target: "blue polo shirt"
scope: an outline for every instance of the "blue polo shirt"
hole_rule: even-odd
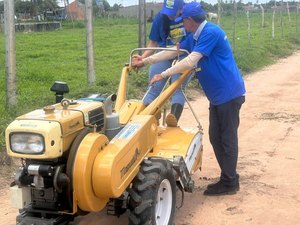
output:
[[[181,44],[181,48],[186,49],[191,52],[193,51],[201,53],[204,57],[197,63],[196,75],[210,103],[214,105],[219,105],[230,101],[245,94],[245,87],[243,79],[234,59],[229,43],[228,39],[224,31],[218,26],[210,22],[205,21],[204,26],[199,28],[194,35],[189,35],[187,39]]]
[[[159,12],[154,18],[150,32],[149,37],[150,40],[157,42],[159,47],[167,47],[174,46],[177,42],[181,42],[185,39],[186,33],[182,22],[178,23],[175,22],[170,20],[163,15],[163,14]],[[165,27],[169,27],[170,31],[168,34]]]

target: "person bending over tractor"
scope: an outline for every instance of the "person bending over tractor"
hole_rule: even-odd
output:
[[[236,170],[238,158],[238,128],[240,120],[239,117],[240,108],[245,101],[245,87],[243,79],[234,59],[226,34],[220,27],[205,20],[205,11],[199,3],[195,2],[191,2],[186,4],[183,8],[182,15],[176,19],[177,22],[182,21],[186,30],[194,34],[189,36],[180,44],[180,48],[188,50],[190,54],[178,63],[166,70],[153,76],[149,85],[154,85],[162,80],[196,66],[196,75],[210,103],[209,110],[209,137],[218,163],[221,170],[220,179],[217,183],[209,184],[207,188],[204,192],[205,195],[214,195],[235,194],[239,189],[239,176]],[[169,51],[163,51],[143,59],[137,58],[133,59],[132,66],[138,68],[147,64],[151,64],[170,59],[175,58],[176,53]]]
[[[149,37],[150,40],[147,47],[169,47],[174,46],[178,43],[182,42],[186,37],[186,32],[183,26],[182,21],[176,23],[173,19],[177,18],[181,11],[184,3],[183,0],[164,0],[163,6],[161,10],[154,18],[150,32]],[[185,101],[184,95],[181,88],[178,88],[176,92],[173,94],[172,99],[171,113],[167,116],[166,120],[167,126],[177,126],[177,122],[181,115]],[[143,99],[143,103],[147,106],[160,94],[168,79],[162,79],[154,84],[148,91]],[[149,75],[149,82],[155,74],[159,74],[170,67],[172,64],[172,60],[164,60],[154,64],[150,66]],[[147,50],[140,56],[133,56],[136,58],[143,59],[153,54],[155,52],[152,50]],[[171,79],[171,83],[178,79],[179,75],[180,74],[175,74]],[[182,86],[183,89],[189,81],[188,77]]]

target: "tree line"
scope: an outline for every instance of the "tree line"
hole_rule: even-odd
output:
[[[297,1],[293,0],[294,1],[272,0],[271,1],[264,3],[259,3],[259,0],[258,0],[254,3],[250,2],[244,4],[242,0],[234,1],[236,0],[219,0],[220,2],[220,6],[219,5],[218,3],[214,4],[209,4],[203,1],[201,1],[201,3],[206,11],[209,12],[216,12],[218,11],[218,7],[220,7],[221,5],[221,10],[223,15],[233,15],[235,10],[238,12],[241,11],[247,11],[247,8],[250,9],[259,11],[262,5],[266,13],[268,11],[273,11],[273,9],[275,5],[279,6],[283,4],[284,2],[285,6],[287,3],[291,9],[295,11],[296,11],[297,5],[298,5],[299,8],[299,2],[297,3]]]
[[[19,0],[15,0],[15,14],[28,14],[33,17],[44,12],[49,11],[54,11],[59,8],[58,4],[58,0],[33,0],[27,1]],[[236,10],[241,11],[245,10],[245,7],[250,6],[254,9],[259,9],[262,4],[265,10],[266,11],[271,11],[273,6],[274,6],[276,1],[274,0],[268,1],[270,2],[260,4],[258,0],[254,3],[248,2],[250,3],[243,3],[242,0],[237,1],[231,0],[222,0],[221,5],[222,15],[232,15],[234,12],[234,4],[236,4]],[[94,12],[98,12],[100,7],[104,12],[117,11],[123,7],[122,4],[115,4],[112,6],[105,0],[101,0],[101,6],[97,5],[96,0],[94,0],[93,3]],[[217,12],[220,5],[216,4],[211,4],[201,1],[201,3],[204,7],[207,12]],[[296,8],[297,2],[293,0],[294,1],[286,1],[291,8]],[[4,5],[3,0],[0,4],[0,12],[4,12]],[[85,0],[77,0],[84,5]],[[64,0],[67,6],[69,4],[69,0]],[[277,5],[278,4],[283,1],[277,1]]]
[[[58,1],[56,0],[32,0],[28,1],[20,0],[14,0],[15,4],[15,13],[18,14],[28,14],[33,17],[44,12],[49,11],[54,11],[58,9],[59,8]],[[121,6],[123,5],[119,4],[114,4],[112,7],[106,0],[102,0],[104,1],[101,1],[101,8],[105,11],[118,11]],[[4,13],[4,3],[2,0],[0,3],[0,12]],[[94,11],[98,10],[100,8],[99,7],[96,3],[96,1],[93,1],[93,5]],[[65,0],[66,6],[69,5],[69,0]],[[79,0],[80,3],[84,4],[86,0]]]

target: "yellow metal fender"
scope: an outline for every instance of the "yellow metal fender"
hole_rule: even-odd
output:
[[[160,157],[168,159],[172,159],[174,155],[175,156],[182,156],[184,159],[187,166],[189,172],[193,173],[201,167],[202,159],[203,146],[202,145],[202,134],[199,130],[195,128],[183,129],[179,127],[160,127],[158,133],[159,137],[156,145],[153,151],[148,154],[149,157]]]
[[[149,152],[152,151],[157,141],[157,122],[154,116],[146,115],[135,115],[132,119],[110,142],[97,156],[93,168],[92,181],[94,190],[97,196],[104,198],[108,197],[113,198],[121,197],[120,196],[130,184],[138,172],[140,168],[141,163]]]
[[[79,208],[85,211],[99,211],[105,207],[110,198],[115,198],[120,197],[132,181],[138,172],[142,161],[149,152],[152,151],[157,141],[157,122],[154,116],[148,115],[135,115],[132,120],[109,142],[105,135],[97,133],[92,133],[87,135],[79,146],[74,162],[73,177],[73,188],[75,193],[74,204],[78,204]]]
[[[74,163],[73,176],[74,201],[74,205],[77,204],[81,210],[88,211],[99,211],[105,207],[109,199],[107,198],[100,198],[95,195],[92,185],[92,172],[94,161],[97,155],[103,148],[108,142],[108,139],[105,135],[97,133],[90,133],[84,138],[77,151]]]

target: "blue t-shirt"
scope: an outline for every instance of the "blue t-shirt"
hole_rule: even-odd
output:
[[[210,103],[214,105],[219,105],[230,101],[245,94],[245,87],[243,79],[234,59],[229,43],[228,39],[224,31],[218,26],[210,22],[207,22],[200,34],[197,40],[194,40],[193,35],[189,35],[185,41],[179,46],[191,52],[193,51],[201,53],[203,56],[197,65],[196,74],[199,81]]]
[[[154,18],[150,32],[149,37],[150,40],[157,42],[159,47],[165,47],[174,46],[177,42],[181,42],[185,39],[186,33],[182,22],[180,23],[174,23],[176,22],[170,20],[164,15],[159,12]]]

